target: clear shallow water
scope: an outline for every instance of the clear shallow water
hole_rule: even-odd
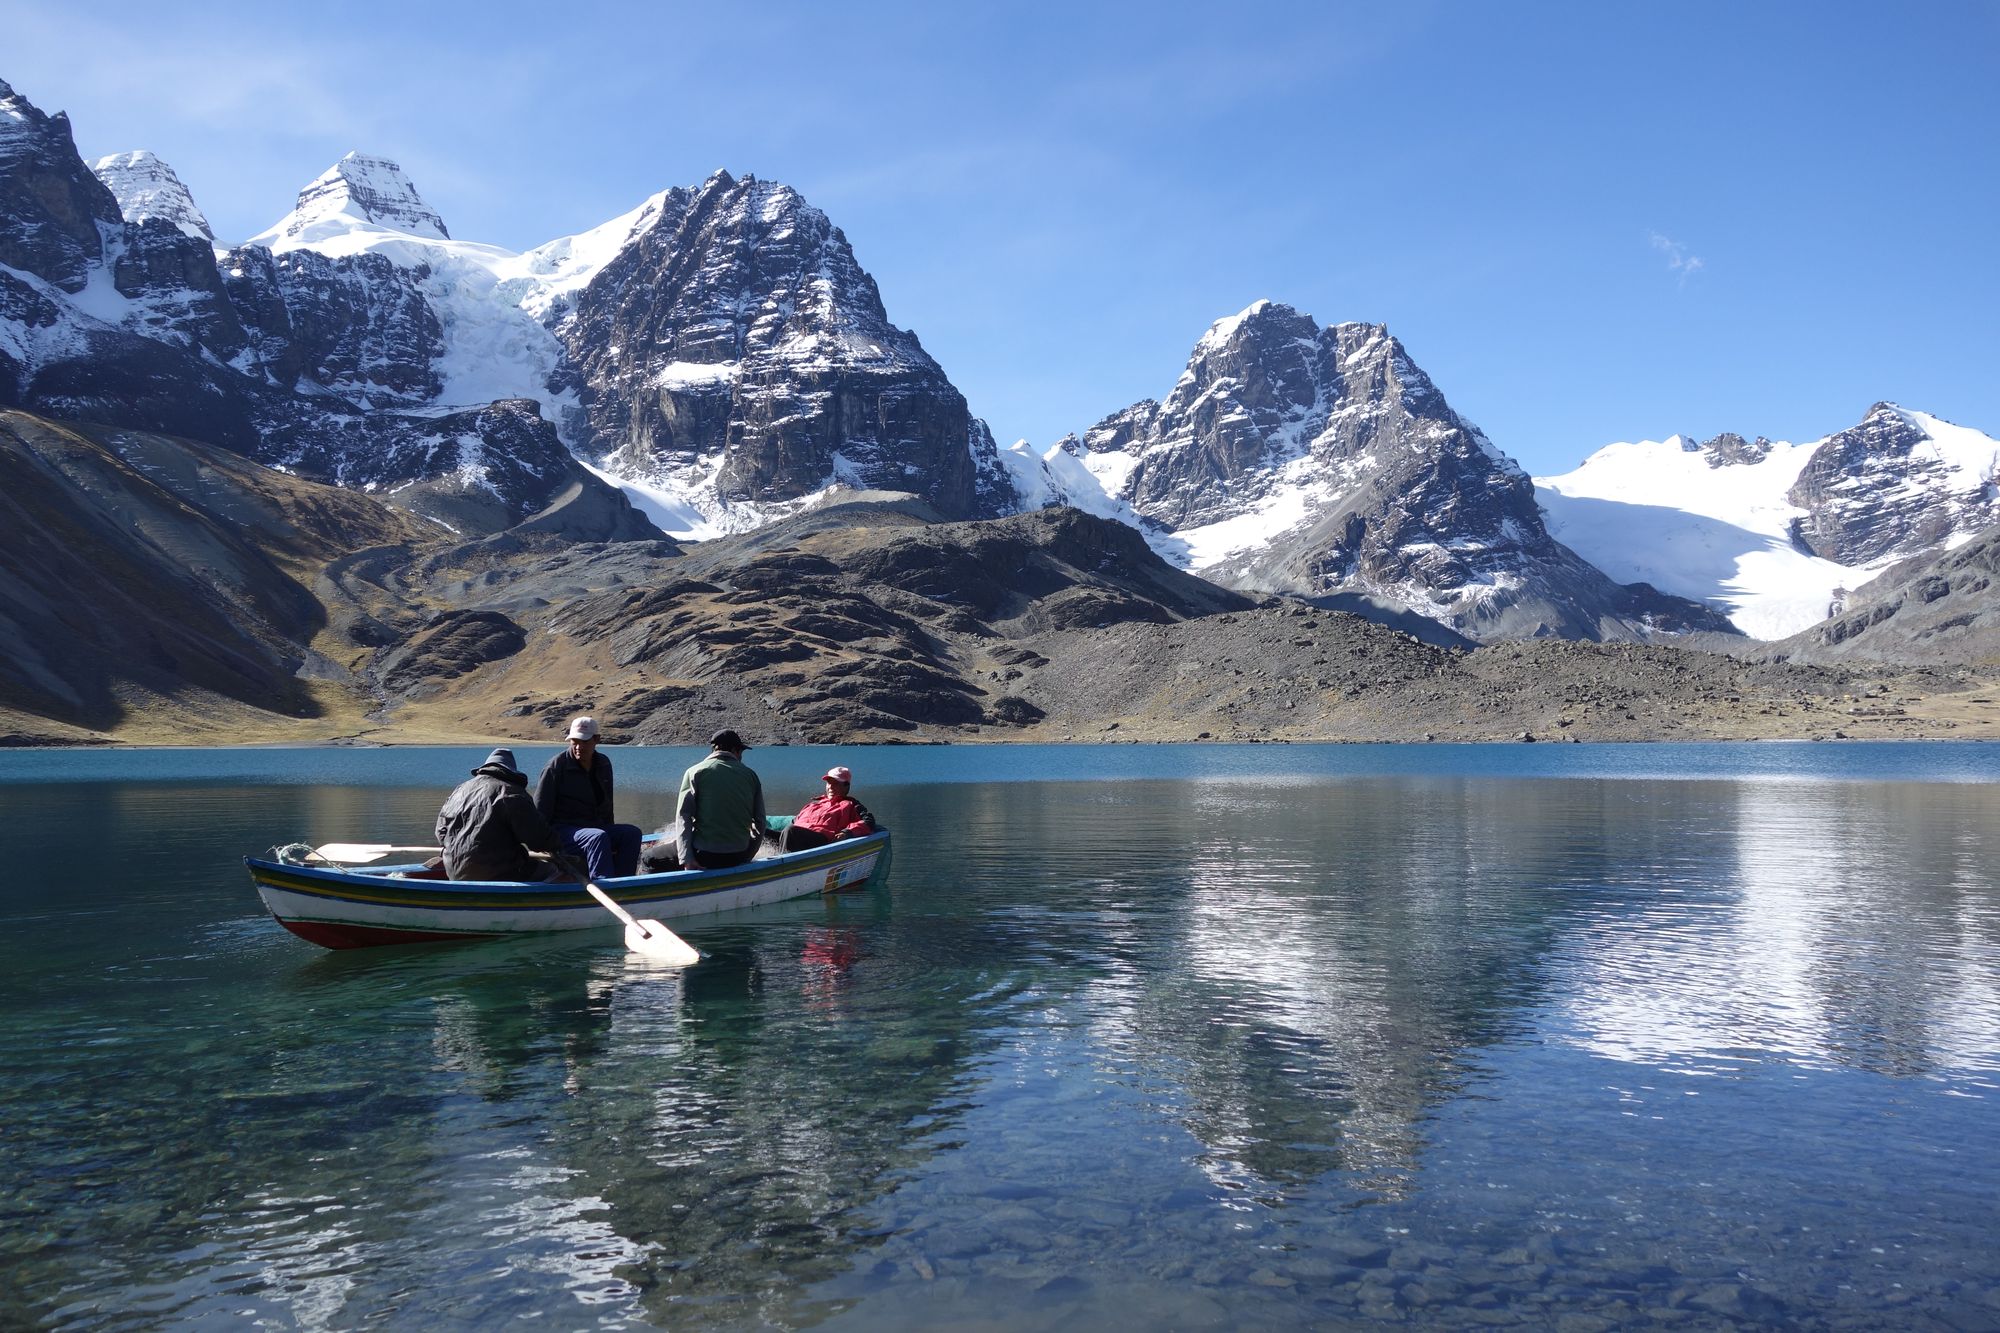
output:
[[[263,917],[238,858],[294,839],[425,839],[439,799],[484,750],[0,753],[9,816],[0,913],[0,1327],[476,1327],[538,1315],[549,1327],[1246,1327],[1398,1320],[1425,1327],[2000,1327],[2000,857],[1992,845],[2000,751],[1987,746],[1709,746],[953,748],[840,751],[899,844],[888,889],[687,926],[706,961],[683,975],[646,971],[604,937],[323,954]],[[657,821],[692,750],[618,750],[622,814]],[[832,751],[753,750],[778,810],[805,800]]]

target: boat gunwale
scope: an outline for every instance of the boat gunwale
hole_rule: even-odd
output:
[[[342,869],[291,864],[264,857],[245,856],[243,860],[260,892],[265,886],[303,896],[383,906],[532,912],[569,910],[592,901],[581,882],[464,881],[394,878],[397,871],[418,865]],[[685,870],[603,879],[595,882],[623,906],[691,899],[848,864],[878,851],[888,843],[889,831],[884,828],[872,834],[722,869]]]

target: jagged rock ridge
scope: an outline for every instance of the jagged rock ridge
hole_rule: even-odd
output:
[[[292,212],[247,244],[211,254],[205,220],[168,166],[147,152],[101,159],[102,181],[77,158],[66,119],[45,117],[9,90],[0,127],[0,204],[12,206],[13,273],[0,272],[0,403],[212,439],[267,462],[429,503],[455,477],[498,498],[492,514],[526,518],[570,484],[600,485],[577,466],[464,469],[435,447],[437,418],[501,421],[488,404],[531,402],[569,453],[610,456],[666,500],[655,516],[703,534],[756,526],[835,486],[891,488],[919,495],[950,517],[1000,514],[1016,506],[989,432],[913,335],[888,323],[879,294],[839,230],[788,187],[720,173],[698,188],[665,191],[622,220],[521,254],[456,240],[395,162],[352,152],[301,190]],[[489,465],[506,442],[480,441]]]

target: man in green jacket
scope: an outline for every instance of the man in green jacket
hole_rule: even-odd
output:
[[[744,864],[754,857],[767,830],[765,803],[759,776],[741,760],[746,746],[734,730],[724,729],[711,737],[709,756],[685,771],[680,785],[677,806],[680,827],[678,850],[681,868],[719,869]]]

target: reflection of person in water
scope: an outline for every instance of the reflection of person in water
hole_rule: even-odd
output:
[[[533,1086],[555,1081],[574,1093],[577,1071],[601,1050],[612,1016],[612,992],[587,969],[535,966],[533,958],[523,957],[519,965],[459,977],[436,996],[436,1045],[444,1064],[465,1074],[475,1092],[491,1100],[508,1100]]]
[[[846,984],[848,971],[862,957],[859,931],[853,926],[811,926],[800,955],[805,978],[803,988],[808,1003],[816,1008],[830,1007],[837,993]]]

